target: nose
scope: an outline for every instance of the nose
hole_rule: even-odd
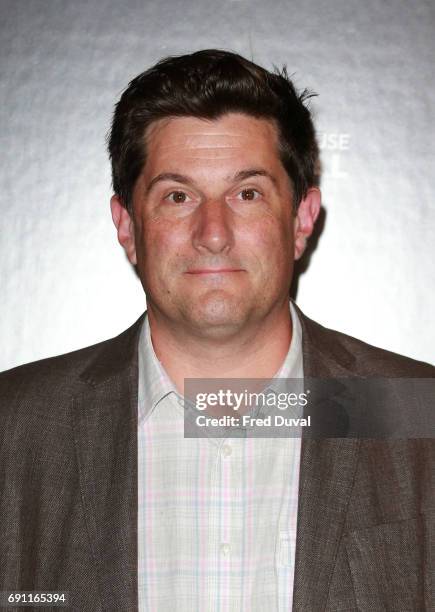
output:
[[[232,215],[231,211],[225,202],[218,199],[211,199],[202,202],[195,212],[195,225],[193,233],[193,246],[198,250],[203,252],[207,251],[214,254],[227,253],[233,245],[234,240],[232,224]]]

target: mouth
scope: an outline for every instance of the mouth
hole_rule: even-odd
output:
[[[199,268],[197,269],[193,269],[186,272],[187,274],[196,275],[221,274],[225,274],[239,272],[243,272],[243,269],[229,268]]]

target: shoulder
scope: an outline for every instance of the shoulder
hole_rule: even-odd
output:
[[[95,405],[104,406],[106,400],[110,401],[111,393],[129,383],[132,374],[136,369],[136,342],[141,326],[142,316],[136,323],[116,337],[76,351],[16,367],[0,374],[0,464],[9,475],[9,479],[16,479],[18,488],[38,470],[48,474],[54,465],[52,459],[57,457],[64,470],[71,459],[73,450],[74,428],[73,410],[91,410]],[[17,461],[17,455],[22,459]]]
[[[86,364],[90,362],[106,342],[112,341],[108,340],[68,353],[43,359],[33,362],[21,365],[0,373],[0,388],[3,392],[8,389],[19,388],[37,388],[43,381],[49,384],[61,381],[66,385],[74,380]]]
[[[12,406],[42,403],[48,405],[55,402],[59,405],[63,398],[70,397],[95,371],[103,376],[111,368],[121,367],[134,351],[134,340],[140,327],[142,315],[132,326],[115,337],[75,351],[25,364],[0,373],[0,413],[10,410]]]
[[[363,341],[338,331],[327,328],[309,318],[298,309],[298,313],[300,317],[303,333],[304,352],[317,368],[322,369],[322,364],[337,370],[336,375],[348,375],[366,377],[435,378],[435,367],[430,364],[407,357],[369,344]]]

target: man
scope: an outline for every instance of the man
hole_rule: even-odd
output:
[[[147,313],[117,338],[69,354],[16,368],[2,375],[0,591],[65,591],[74,610],[188,610],[209,611],[430,610],[433,594],[430,531],[434,521],[433,443],[430,439],[390,440],[267,438],[184,438],[182,401],[185,378],[269,379],[314,377],[333,378],[433,378],[433,367],[375,348],[310,321],[288,297],[295,259],[301,257],[320,210],[320,193],[316,185],[317,145],[305,94],[299,96],[285,73],[275,75],[232,53],[210,50],[162,61],[132,81],[117,104],[109,140],[114,190],[110,206],[119,241],[139,274],[147,299]]]

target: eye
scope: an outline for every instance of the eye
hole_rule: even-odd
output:
[[[168,200],[173,203],[178,204],[186,203],[186,202],[190,201],[190,199],[185,192],[181,191],[173,191],[164,198]]]
[[[262,195],[258,191],[252,188],[248,188],[244,189],[238,194],[239,198],[245,201],[252,201],[257,199]]]

